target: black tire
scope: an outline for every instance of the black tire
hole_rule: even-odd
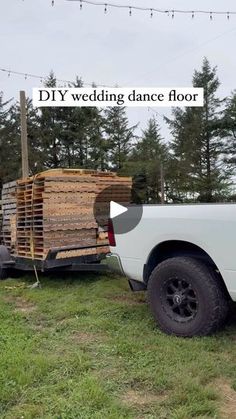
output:
[[[3,280],[7,278],[8,276],[8,270],[6,269],[2,266],[2,262],[9,261],[11,259],[10,254],[8,250],[4,245],[0,245],[0,280]]]
[[[186,257],[174,257],[166,260],[156,267],[151,274],[148,284],[148,298],[153,315],[161,330],[169,334],[173,334],[177,336],[188,337],[209,335],[213,333],[221,327],[225,320],[228,312],[229,302],[221,280],[210,266],[205,265],[204,263],[195,259]]]

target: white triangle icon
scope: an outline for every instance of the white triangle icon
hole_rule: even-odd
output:
[[[119,204],[113,201],[111,201],[110,204],[110,218],[114,218],[124,213],[129,210],[126,207]]]

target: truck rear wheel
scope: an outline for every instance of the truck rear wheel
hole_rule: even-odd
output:
[[[0,280],[3,280],[7,278],[8,277],[8,273],[7,269],[3,267],[3,262],[9,261],[11,259],[10,254],[8,250],[4,245],[0,245]]]
[[[151,309],[155,319],[162,330],[166,333],[184,337],[201,336],[208,335],[214,333],[224,322],[228,312],[228,299],[220,280],[212,268],[195,259],[186,257],[176,257],[165,260],[153,270],[148,283],[148,296]]]

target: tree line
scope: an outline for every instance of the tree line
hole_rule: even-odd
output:
[[[47,108],[37,109],[33,108],[31,100],[27,99],[29,156],[30,172],[34,174],[45,169],[64,167],[115,171],[122,175],[129,175],[133,177],[134,187],[143,203],[159,203],[161,199],[161,185],[164,185],[165,202],[218,202],[235,200],[234,185],[236,154],[236,91],[232,92],[230,96],[223,99],[218,98],[219,81],[216,67],[211,67],[209,61],[205,58],[200,69],[194,71],[192,82],[193,87],[204,87],[204,106],[200,108],[174,108],[170,118],[164,118],[170,129],[171,139],[167,142],[162,137],[160,127],[155,117],[151,117],[141,135],[137,135],[138,125],[130,126],[125,107],[116,106],[102,110],[97,108]],[[4,182],[21,177],[20,112],[19,102],[5,101],[2,92],[0,98],[0,188]],[[45,87],[56,87],[56,78],[52,71],[45,82]],[[83,87],[83,82],[78,77],[70,87]]]

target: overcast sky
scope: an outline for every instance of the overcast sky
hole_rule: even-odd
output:
[[[55,6],[51,7],[51,0],[0,0],[0,68],[46,76],[52,68],[59,79],[74,80],[77,74],[85,81],[111,85],[150,87],[172,87],[190,86],[194,68],[200,68],[204,56],[208,57],[212,65],[217,65],[221,86],[219,90],[220,96],[228,95],[236,86],[236,56],[235,51],[236,29],[236,15],[227,20],[226,16],[217,16],[211,21],[207,15],[195,16],[194,20],[189,15],[176,15],[174,19],[165,15],[154,15],[151,20],[150,13],[133,11],[131,18],[125,9],[108,9],[108,13],[104,15],[104,9],[84,4],[81,12],[79,2],[69,2],[65,0],[55,0]],[[236,11],[235,1],[231,0],[158,0],[109,0],[114,3],[169,9],[178,8],[194,10],[198,9]],[[40,81],[13,75],[9,77],[0,70],[0,88],[4,93],[5,100],[11,97],[17,98],[19,90],[26,90],[28,96],[32,96],[32,88],[41,86]],[[132,124],[139,123],[141,128],[145,127],[148,118],[153,114],[153,110],[129,108],[128,115]],[[167,138],[168,133],[160,114],[170,114],[170,108],[154,108],[158,112],[157,119],[162,128],[163,136]]]

